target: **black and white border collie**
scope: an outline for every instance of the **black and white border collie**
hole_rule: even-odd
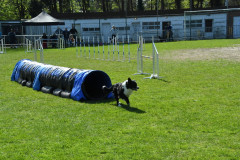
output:
[[[132,78],[128,78],[128,80],[124,81],[125,82],[115,84],[113,85],[109,88],[108,88],[105,86],[102,87],[104,93],[108,93],[113,92],[115,98],[117,102],[117,106],[119,106],[120,108],[121,105],[119,101],[120,98],[126,101],[127,105],[130,106],[129,97],[132,93],[134,91],[136,91],[140,88],[137,85],[136,81],[132,80],[130,79]]]

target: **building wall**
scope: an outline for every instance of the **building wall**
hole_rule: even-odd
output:
[[[57,26],[35,26],[37,27],[29,26],[25,27],[25,34],[30,35],[42,35],[44,32],[51,36],[59,26],[63,31],[66,27],[69,31],[74,23],[74,25],[78,32],[78,37],[88,39],[89,36],[90,41],[99,41],[103,41],[106,43],[111,35],[110,31],[113,25],[117,27],[118,31],[118,36],[120,41],[127,41],[128,37],[130,41],[137,41],[139,35],[143,35],[146,41],[151,41],[152,37],[155,39],[166,39],[167,37],[166,24],[171,23],[173,35],[173,40],[198,39],[203,39],[226,38],[240,38],[240,11],[234,11],[228,12],[226,10],[214,13],[214,11],[205,13],[197,12],[191,15],[186,16],[182,15],[178,15],[151,17],[135,17],[124,19],[126,18],[118,18],[96,19],[81,19],[73,20],[69,19],[65,20],[65,25]],[[6,30],[6,23],[15,23],[15,21],[0,21],[0,25],[4,23],[4,26],[2,25],[0,30]]]
[[[187,23],[189,22],[188,26],[186,25],[184,31],[184,32],[186,39],[190,39],[188,38],[192,37],[192,39],[201,39],[206,38],[204,39],[222,38],[226,38],[226,33],[227,19],[227,15],[226,13],[218,14],[200,14],[200,16],[199,13],[196,15],[191,15],[185,16],[185,19]],[[206,23],[210,20],[212,23],[211,27],[208,27]],[[189,27],[190,26],[190,20],[192,24],[191,25],[193,27]]]
[[[172,27],[173,36],[174,40],[179,40],[190,39],[203,39],[222,38],[226,38],[227,28],[227,13],[222,13],[220,14],[195,15],[187,16],[167,16],[151,17],[129,18],[127,20],[123,18],[103,19],[65,20],[65,26],[60,26],[63,30],[66,26],[69,31],[72,27],[72,24],[75,24],[77,31],[78,29],[79,36],[84,37],[95,37],[95,40],[99,37],[107,43],[108,37],[111,37],[110,32],[112,25],[116,26],[118,29],[118,33],[119,39],[125,39],[129,36],[131,41],[137,41],[137,38],[141,33],[145,39],[151,41],[153,35],[155,39],[166,38],[166,28],[164,28],[164,25],[169,22],[171,23]],[[206,30],[206,20],[212,20],[211,29]],[[183,24],[185,20],[189,22],[191,18],[191,27]],[[52,26],[52,33],[57,29],[57,26]],[[198,25],[194,24],[197,20],[199,23]],[[127,25],[127,31],[124,29]]]

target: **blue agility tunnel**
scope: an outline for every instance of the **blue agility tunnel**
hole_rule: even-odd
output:
[[[24,86],[32,87],[35,90],[41,91],[45,93],[49,93],[65,98],[70,98],[74,100],[80,101],[85,100],[98,100],[106,98],[113,98],[112,93],[108,94],[104,94],[102,90],[102,86],[110,87],[112,85],[109,76],[105,72],[97,70],[85,70],[56,66],[40,63],[26,59],[24,59],[17,62],[13,71],[11,78],[11,80],[19,83]]]

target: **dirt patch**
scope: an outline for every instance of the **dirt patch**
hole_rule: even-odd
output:
[[[165,53],[163,57],[162,57],[163,59],[182,60],[212,60],[223,59],[233,61],[239,61],[240,63],[240,46],[238,47],[233,47],[215,48],[201,49],[183,50],[173,51],[169,53]]]

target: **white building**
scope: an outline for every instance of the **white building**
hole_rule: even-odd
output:
[[[60,27],[63,31],[65,27],[66,28],[71,29],[74,24],[78,32],[78,37],[95,37],[101,39],[103,38],[106,43],[109,37],[111,37],[110,32],[112,25],[116,26],[118,30],[118,37],[121,38],[130,36],[129,37],[131,41],[136,41],[138,36],[138,35],[142,34],[145,40],[151,40],[152,36],[156,39],[160,40],[165,40],[167,37],[167,27],[170,23],[172,27],[173,37],[174,40],[199,39],[231,38],[240,38],[240,8],[232,8],[230,9],[209,10],[195,11],[186,11],[181,13],[175,14],[170,14],[148,15],[144,14],[140,15],[128,15],[126,19],[125,14],[119,15],[115,12],[112,16],[110,12],[106,17],[106,13],[85,14],[81,13],[59,14],[52,14],[52,16],[65,22],[64,26],[58,26],[39,27],[35,29],[29,28],[31,27],[27,27],[22,31],[26,34],[34,34],[41,35],[44,31],[49,35],[53,34],[58,27]],[[6,25],[6,22],[3,23]]]

